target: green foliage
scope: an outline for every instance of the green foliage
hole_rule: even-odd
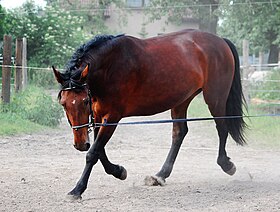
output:
[[[123,7],[125,3],[121,0],[95,1],[81,4],[81,1],[67,1],[47,1],[47,6],[43,9],[35,5],[34,0],[28,0],[23,6],[7,11],[5,20],[4,22],[5,30],[15,38],[20,37],[27,37],[27,48],[28,52],[27,57],[29,67],[49,67],[53,65],[62,69],[74,52],[80,45],[84,43],[94,35],[99,34],[104,34],[109,33],[110,30],[105,26],[104,9],[110,4],[114,3],[118,7]],[[29,80],[37,85],[42,85],[53,86],[53,77],[50,71],[32,69],[28,70],[29,76]],[[0,30],[1,28],[2,18],[0,20]]]
[[[49,69],[39,69],[33,68],[29,70],[28,75],[28,79],[32,79],[31,83],[34,85],[39,85],[45,88],[51,89],[57,87],[58,84],[56,80],[55,79],[53,72]]]
[[[13,96],[11,100],[11,103],[6,105],[2,104],[1,107],[1,112],[15,114],[23,119],[26,119],[35,123],[46,126],[57,126],[59,123],[63,115],[62,109],[57,102],[53,101],[51,96],[46,94],[44,90],[40,88],[34,86],[30,86],[30,87],[20,93]]]
[[[73,15],[57,6],[48,6],[43,10],[35,5],[33,1],[27,1],[21,8],[17,8],[8,12],[6,20],[6,30],[15,37],[27,37],[28,61],[28,67],[49,67],[52,65],[60,66],[62,68],[69,59],[77,47],[81,45],[88,37],[82,29],[84,18]],[[54,78],[51,71],[32,69],[28,70],[29,77],[29,81],[41,86],[54,86]]]
[[[243,0],[222,0],[222,5],[220,6],[219,15],[221,17],[222,23],[219,29],[219,34],[232,40],[237,44],[241,45],[242,40],[246,39],[250,41],[250,46],[254,52],[267,50],[271,48],[272,45],[280,45],[280,4],[273,1],[261,2],[263,1],[248,1],[244,2]]]
[[[48,67],[54,64],[59,65],[65,64],[65,63],[73,53],[74,50],[87,38],[86,34],[82,31],[81,27],[84,21],[83,18],[73,15],[66,11],[56,6],[48,6],[43,10],[39,7],[35,5],[33,1],[28,1],[21,7],[8,12],[8,18],[6,18],[6,26],[8,31],[15,37],[27,37],[28,53],[28,60],[29,66]]]
[[[260,51],[270,51],[269,62],[277,62],[280,43],[280,4],[276,1],[263,1],[253,0],[249,1],[239,0],[198,0],[194,1],[188,0],[176,0],[172,1],[166,0],[150,0],[149,6],[147,10],[151,21],[162,18],[164,16],[168,17],[168,22],[180,24],[185,21],[189,21],[191,18],[198,21],[200,29],[214,33],[218,30],[218,34],[224,37],[231,39],[237,46],[241,46],[242,39],[246,39],[250,41],[250,47],[254,54]],[[220,24],[217,27],[218,19]]]
[[[89,34],[93,35],[100,34],[109,33],[110,31],[106,25],[105,23],[106,19],[107,18],[105,14],[108,9],[109,9],[111,5],[113,5],[117,8],[122,9],[125,5],[125,1],[121,0],[100,0],[90,1],[70,0],[72,1],[66,0],[47,0],[48,5],[61,7],[61,5],[63,5],[62,7],[67,11],[71,11],[71,14],[80,17],[84,19],[82,26],[82,29]],[[116,10],[115,13],[119,13],[123,18],[125,16],[121,15],[119,10]]]
[[[0,39],[1,41],[4,35],[4,31],[5,33],[4,28],[5,14],[5,12],[0,3]],[[1,50],[1,46],[0,44],[0,48]]]
[[[179,25],[186,21],[197,21],[201,30],[207,31],[216,34],[218,17],[217,18],[216,11],[219,5],[216,0],[198,0],[194,1],[190,0],[176,0],[172,1],[168,0],[150,0],[149,5],[147,12],[152,20],[160,19],[164,16],[168,16],[168,21]],[[153,9],[157,7],[158,9]]]

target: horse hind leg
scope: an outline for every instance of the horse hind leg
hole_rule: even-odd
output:
[[[222,169],[227,174],[231,175],[235,174],[236,170],[234,163],[230,161],[230,159],[227,155],[226,148],[226,144],[229,132],[228,132],[226,124],[226,119],[215,119],[216,127],[218,133],[219,139],[219,150],[218,154],[217,163]],[[210,112],[213,117],[222,117],[226,115],[226,101],[222,100],[225,98],[221,98],[217,101],[210,101],[204,93],[204,97],[207,104]],[[215,98],[210,98],[213,99]]]
[[[225,120],[216,120],[216,128],[218,132],[219,138],[219,151],[217,160],[217,164],[220,165],[220,166],[224,172],[230,175],[234,175],[236,171],[236,168],[233,162],[231,162],[229,157],[228,157],[225,149],[226,145],[227,138],[228,136],[228,132],[225,128]]]
[[[154,176],[147,176],[145,179],[145,184],[151,186],[164,185],[165,183],[165,179],[169,177],[171,173],[177,156],[183,140],[188,131],[188,129],[187,122],[174,122],[173,124],[172,139],[172,144],[166,159],[160,171]],[[171,115],[172,119],[179,119],[186,118],[187,110],[188,107],[191,101],[199,92],[196,92],[186,101],[180,105],[171,109]]]

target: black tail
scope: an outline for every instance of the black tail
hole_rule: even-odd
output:
[[[240,64],[238,54],[235,45],[229,40],[224,38],[224,39],[230,48],[234,57],[235,61],[235,71],[233,80],[229,95],[227,100],[226,109],[226,115],[229,116],[243,116],[243,105],[247,108],[246,103],[243,95],[242,88],[240,72]],[[246,144],[245,136],[244,135],[244,131],[247,126],[245,122],[242,117],[238,118],[228,119],[226,121],[227,128],[231,136],[236,142],[237,143],[241,145]]]

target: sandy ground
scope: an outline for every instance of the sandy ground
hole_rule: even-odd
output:
[[[67,198],[66,194],[72,189],[79,178],[85,163],[85,154],[74,149],[72,145],[73,137],[66,120],[63,120],[60,128],[34,134],[9,137],[0,137],[0,211],[60,211],[190,211],[280,211],[280,150],[263,148],[250,145],[244,147],[236,146],[231,139],[227,148],[228,154],[237,167],[237,173],[233,176],[227,176],[216,163],[218,141],[213,122],[198,122],[189,124],[190,131],[185,140],[178,157],[173,171],[165,186],[149,187],[144,185],[144,178],[148,175],[153,175],[159,170],[164,161],[170,146],[171,130],[171,124],[153,125],[119,126],[117,130],[107,146],[107,153],[112,162],[123,165],[128,170],[128,177],[125,181],[121,181],[105,174],[100,162],[95,166],[89,182],[88,188],[83,195],[83,200],[74,201]],[[169,113],[168,112],[144,119],[164,119],[169,118]],[[143,117],[125,119],[124,121],[143,120]]]

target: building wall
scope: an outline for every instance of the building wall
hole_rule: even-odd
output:
[[[143,37],[141,38],[156,36],[163,33],[167,33],[177,31],[184,29],[191,28],[198,29],[198,23],[197,23],[193,21],[186,22],[179,26],[171,23],[167,24],[166,22],[167,18],[163,17],[162,19],[147,23],[148,19],[149,18],[145,15],[143,10],[139,9],[132,9],[128,15],[127,13],[127,23],[125,26],[121,26],[118,13],[114,10],[111,10],[110,15],[111,16],[106,19],[106,25],[112,30],[116,33],[123,33],[134,36],[139,37]],[[140,32],[145,32],[143,33]]]
[[[143,9],[149,6],[151,0],[123,0],[126,10],[121,11],[112,4],[107,7],[104,11],[104,16],[106,24],[113,33],[123,33],[134,36],[143,38],[148,37],[156,36],[160,34],[167,33],[189,28],[198,28],[198,23],[191,18],[185,19],[183,24],[179,26],[172,23],[167,23],[167,17],[164,17],[159,20],[155,20],[154,22],[148,22],[148,18],[145,14]],[[94,8],[99,8],[100,0],[71,0],[71,6],[68,0],[58,0],[62,8],[73,9],[93,9],[93,11],[88,13],[94,13]],[[120,18],[120,13],[125,13],[126,24],[124,25]],[[191,17],[191,14],[188,15]]]

